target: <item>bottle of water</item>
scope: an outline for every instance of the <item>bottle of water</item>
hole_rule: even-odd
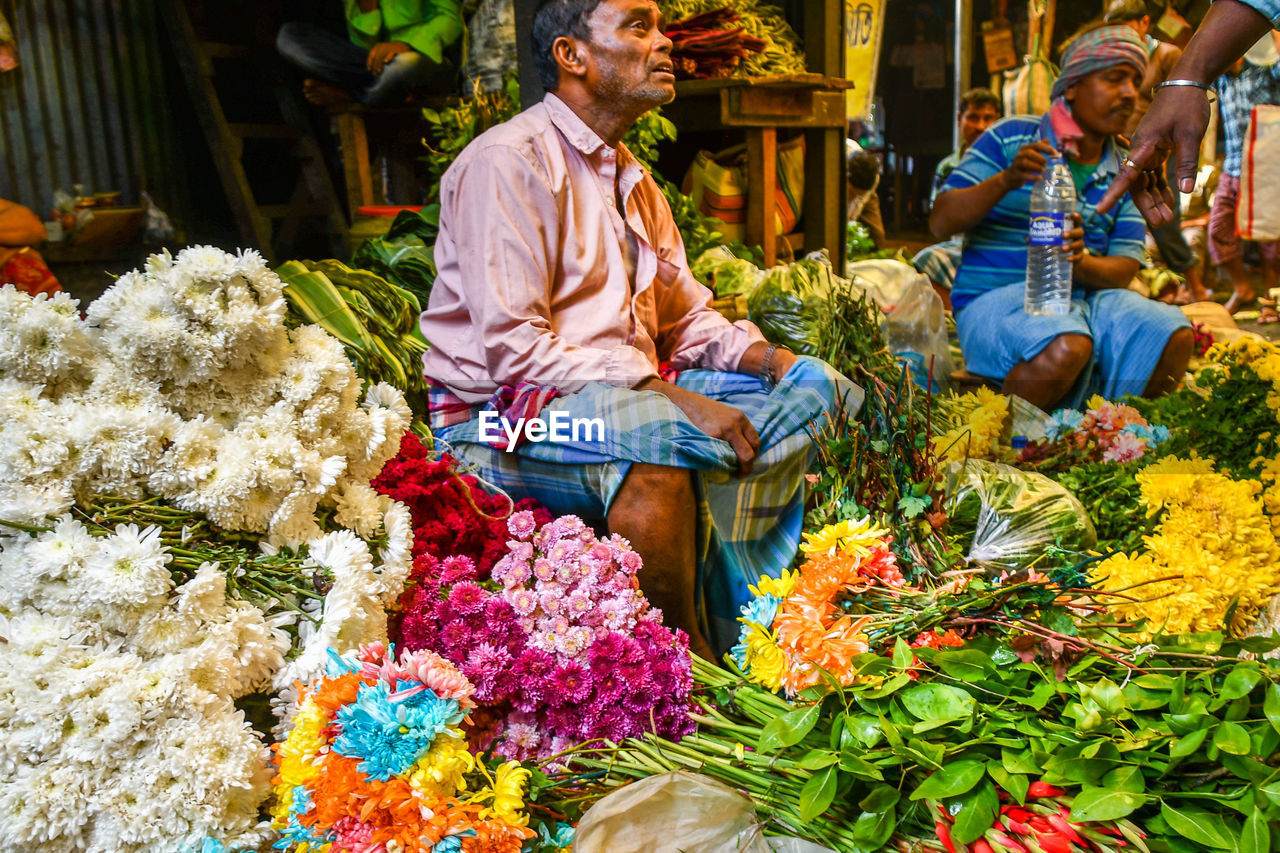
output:
[[[1061,157],[1055,155],[1047,164],[1042,178],[1033,188],[1030,201],[1030,222],[1025,301],[1024,306],[1026,313],[1032,315],[1063,315],[1069,312],[1072,286],[1072,271],[1069,253],[1066,249],[1068,232],[1073,226],[1071,215],[1076,209],[1076,193],[1071,172]]]

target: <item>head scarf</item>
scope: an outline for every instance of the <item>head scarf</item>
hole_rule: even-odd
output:
[[[1049,115],[1055,134],[1066,153],[1075,153],[1078,140],[1084,136],[1073,116],[1064,96],[1065,91],[1092,73],[1119,65],[1127,65],[1137,69],[1140,74],[1145,72],[1147,63],[1146,45],[1137,32],[1127,25],[1108,25],[1086,32],[1069,42],[1063,51],[1061,71],[1051,90],[1052,105]]]

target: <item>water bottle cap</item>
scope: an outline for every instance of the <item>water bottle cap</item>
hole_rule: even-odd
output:
[[[1027,447],[1029,441],[1026,436],[1016,435],[1012,436],[1010,444],[1013,449],[1021,449]]]

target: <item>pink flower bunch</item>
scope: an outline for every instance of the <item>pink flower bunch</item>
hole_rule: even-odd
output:
[[[1102,461],[1125,463],[1142,458],[1148,450],[1168,439],[1169,431],[1163,426],[1151,426],[1134,407],[1093,397],[1089,402],[1090,408],[1084,413],[1068,409],[1059,410],[1051,418],[1047,440],[1029,445],[1020,453],[1019,462],[1033,466],[1046,461],[1067,461],[1072,464]]]
[[[489,581],[482,580],[470,558],[456,557],[424,564],[402,620],[402,641],[408,649],[430,648],[454,662],[476,688],[475,745],[518,760],[553,755],[583,741],[604,737],[614,741],[651,731],[676,740],[694,729],[688,714],[692,677],[687,635],[662,625],[660,610],[651,608],[637,585],[641,559],[620,536],[600,539],[579,518],[567,515],[540,526],[533,512],[523,511],[508,518],[508,553],[493,567]]]

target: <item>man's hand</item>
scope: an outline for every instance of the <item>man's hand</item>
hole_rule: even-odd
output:
[[[1080,213],[1074,212],[1070,214],[1075,226],[1065,233],[1066,248],[1069,252],[1070,260],[1073,265],[1077,264],[1086,256],[1085,233],[1083,226],[1083,219]]]
[[[1146,221],[1154,228],[1172,221],[1177,201],[1165,177],[1165,159],[1175,150],[1179,184],[1183,192],[1190,192],[1194,187],[1198,164],[1200,143],[1210,120],[1210,103],[1203,89],[1188,87],[1168,87],[1157,92],[1151,107],[1135,130],[1129,155],[1123,162],[1117,176],[1097,206],[1098,212],[1106,212],[1128,192]]]
[[[366,64],[369,71],[375,75],[380,75],[386,64],[396,55],[413,50],[411,46],[403,42],[395,41],[393,42],[382,42],[377,44],[369,51]]]
[[[1000,174],[1008,192],[1018,189],[1026,183],[1039,180],[1042,176],[1047,165],[1049,158],[1058,154],[1049,142],[1042,140],[1024,145],[1018,152],[1010,166]]]
[[[746,476],[751,473],[760,445],[759,435],[744,413],[735,408],[663,381],[653,378],[634,386],[638,390],[652,390],[665,395],[684,413],[697,428],[709,436],[726,441],[732,446],[738,459],[738,476]]]

